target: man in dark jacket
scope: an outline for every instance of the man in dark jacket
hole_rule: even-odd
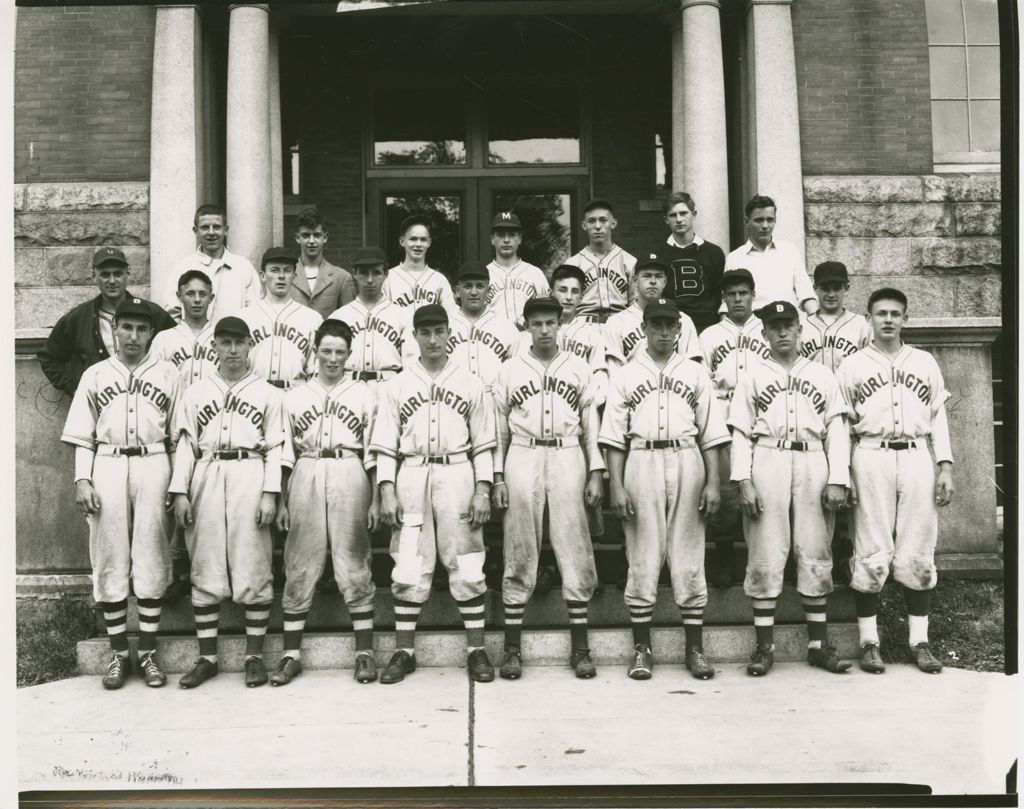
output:
[[[113,332],[113,317],[118,306],[127,299],[141,300],[127,292],[126,284],[131,271],[122,251],[112,247],[102,247],[93,256],[93,277],[101,293],[97,297],[75,307],[59,319],[38,356],[43,372],[54,387],[73,397],[84,370],[91,365],[116,354]],[[175,321],[157,304],[142,300],[143,304],[152,311],[153,332],[174,327]]]

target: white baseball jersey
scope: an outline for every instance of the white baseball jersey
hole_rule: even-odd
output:
[[[871,326],[863,315],[857,315],[849,311],[845,310],[836,317],[828,320],[819,312],[809,316],[801,315],[800,352],[802,356],[823,364],[835,373],[844,359],[867,345],[872,336]]]
[[[450,338],[447,344],[447,352],[453,361],[462,365],[481,380],[489,390],[495,382],[502,364],[511,357],[520,333],[513,322],[494,312],[487,311],[473,322],[459,309],[449,314]],[[419,347],[410,331],[404,349],[405,365],[419,358]]]
[[[770,357],[770,349],[763,335],[763,323],[755,316],[751,315],[741,327],[726,316],[700,333],[699,339],[705,364],[711,374],[717,397],[723,401],[731,399],[739,377],[756,362]]]
[[[604,405],[607,393],[608,377],[607,351],[602,326],[593,316],[577,316],[572,321],[560,325],[557,336],[559,348],[586,361],[592,373],[591,385],[595,403],[599,408]],[[529,353],[532,343],[532,336],[527,332],[522,332],[519,336],[514,354],[520,355]]]
[[[304,453],[323,450],[344,449],[362,453],[364,466],[368,471],[375,465],[372,454],[368,452],[370,425],[373,413],[374,395],[364,382],[348,379],[343,380],[329,389],[325,388],[318,376],[287,392],[284,403],[288,437],[284,445],[282,464],[294,468],[296,459]]]
[[[409,311],[398,306],[383,296],[378,302],[369,307],[358,298],[335,311],[328,317],[346,323],[354,333],[349,357],[346,363],[346,370],[354,372],[398,372],[403,366],[402,354],[404,337],[411,320]]]
[[[941,372],[933,355],[905,344],[891,361],[870,342],[864,349],[853,354],[842,363],[837,374],[839,388],[850,410],[850,432],[857,438],[881,440],[909,440],[930,437],[936,462],[952,461],[945,404],[951,394],[946,390]]]
[[[729,442],[730,438],[721,407],[715,397],[711,379],[704,366],[675,353],[661,369],[645,351],[612,372],[608,396],[600,433],[600,443],[621,450],[628,450],[632,439],[655,441],[693,438],[701,452]]]
[[[550,294],[550,287],[542,270],[527,262],[520,260],[513,268],[505,269],[492,260],[487,266],[490,278],[490,284],[486,297],[487,306],[497,314],[518,325],[523,323],[523,309],[527,300],[536,297],[543,297]]]
[[[627,308],[611,316],[603,327],[609,363],[611,368],[624,364],[647,349],[647,340],[643,328],[643,310],[638,303],[633,303]],[[691,318],[684,313],[680,313],[681,330],[676,345],[676,350],[681,356],[699,361],[703,359],[700,343],[696,329]]]
[[[198,380],[206,378],[216,372],[218,367],[218,359],[214,344],[214,324],[210,321],[197,335],[187,323],[183,322],[171,329],[166,329],[156,334],[150,346],[150,357],[170,362],[178,368],[181,383],[185,387]]]
[[[290,299],[282,305],[273,304],[266,298],[243,310],[240,315],[249,326],[255,344],[249,353],[249,367],[262,378],[273,383],[279,382],[287,384],[295,383],[305,379],[311,367],[314,355],[314,337],[316,331],[323,319],[316,311]]]
[[[472,461],[476,480],[490,482],[493,476],[492,451],[496,445],[494,409],[482,382],[465,367],[449,361],[436,377],[431,377],[418,359],[381,386],[377,412],[371,434],[370,451],[377,454],[378,482],[394,482],[398,461],[408,456],[440,456],[467,453]]]
[[[602,311],[618,311],[624,309],[635,296],[633,286],[636,258],[616,245],[606,256],[598,257],[586,247],[564,262],[581,268],[586,276],[586,282],[579,308],[580,315]]]
[[[450,283],[443,274],[429,267],[414,272],[406,269],[400,264],[389,269],[382,287],[383,294],[400,308],[413,310],[427,304],[440,304],[451,314],[457,307]]]

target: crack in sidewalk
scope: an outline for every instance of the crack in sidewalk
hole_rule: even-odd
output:
[[[469,787],[475,786],[475,683],[470,677],[468,696],[468,758],[467,762],[468,770],[467,777]]]

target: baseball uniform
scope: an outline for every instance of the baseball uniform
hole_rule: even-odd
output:
[[[449,314],[449,326],[451,333],[447,346],[448,355],[453,361],[462,365],[482,381],[488,391],[493,387],[502,364],[510,358],[520,334],[513,322],[494,312],[486,311],[474,321],[470,320],[461,309]],[[405,365],[419,359],[419,348],[410,330],[403,349]]]
[[[582,268],[586,277],[586,283],[579,306],[579,314],[597,314],[606,319],[608,315],[624,309],[635,297],[635,290],[633,284],[636,258],[617,245],[606,255],[599,257],[588,248],[584,248],[573,256],[567,259],[565,263]]]
[[[457,308],[451,286],[447,278],[441,273],[429,267],[416,271],[408,270],[400,264],[389,269],[382,287],[383,294],[397,306],[403,309],[413,310],[423,305],[433,303],[442,305],[450,313],[454,312]]]
[[[879,593],[891,570],[894,579],[911,590],[931,590],[938,580],[933,558],[937,541],[937,507],[934,500],[935,464],[952,460],[945,402],[950,396],[935,358],[923,350],[904,345],[892,361],[871,343],[842,362],[837,375],[839,387],[850,409],[850,430],[854,442],[850,470],[859,498],[854,510],[854,555],[851,560],[852,588],[863,593]]]
[[[603,328],[594,315],[577,315],[572,321],[560,325],[557,336],[559,348],[584,360],[591,371],[591,389],[595,404],[599,408],[603,407],[606,400],[608,381],[607,351],[604,340]],[[521,332],[518,337],[514,355],[524,355],[529,353],[532,343],[532,336],[527,332]]]
[[[643,328],[643,308],[635,301],[627,308],[611,316],[604,325],[604,333],[609,367],[613,369],[624,364],[631,359],[646,351],[647,341]],[[677,342],[676,350],[681,356],[699,361],[703,359],[699,338],[692,320],[684,313],[680,313],[681,332]]]
[[[184,320],[173,328],[158,332],[154,337],[150,347],[150,357],[171,362],[178,370],[183,388],[187,388],[192,383],[208,377],[216,372],[218,359],[213,339],[214,323],[209,321],[197,334]]]
[[[239,315],[249,326],[254,344],[249,355],[249,367],[260,377],[276,387],[287,388],[303,381],[312,368],[314,357],[314,334],[323,320],[317,312],[293,300],[289,300],[283,304],[275,304],[265,298],[243,310]]]
[[[835,317],[827,319],[820,311],[812,315],[801,317],[800,355],[823,364],[835,373],[844,359],[867,345],[872,335],[870,324],[864,316],[845,310]]]
[[[383,297],[370,307],[357,298],[334,312],[327,318],[343,321],[352,330],[353,336],[350,354],[345,369],[361,380],[368,381],[391,378],[401,370],[403,365],[403,344],[411,319],[409,311],[393,303],[387,297]]]
[[[487,307],[495,313],[521,327],[523,323],[522,313],[526,301],[535,297],[543,297],[550,294],[550,287],[542,269],[521,260],[513,267],[507,270],[493,261],[486,265],[491,279],[486,298]]]

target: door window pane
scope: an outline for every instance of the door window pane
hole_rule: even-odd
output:
[[[992,100],[977,101],[973,100],[970,103],[971,125],[971,150],[976,151],[996,152],[1000,150],[1001,143],[1000,122],[1000,105],[998,101]]]
[[[512,211],[518,216],[524,228],[523,239],[519,252],[521,258],[541,268],[549,277],[553,269],[572,255],[572,195],[568,193],[506,190],[494,192],[493,207],[494,212]]]
[[[997,0],[965,0],[964,7],[966,22],[966,41],[970,44],[999,44]]]
[[[926,12],[929,43],[937,44],[964,43],[964,38],[963,12],[960,0],[926,0]]]
[[[932,101],[933,136],[934,148],[936,152],[965,152],[970,150],[967,117],[967,101]]]
[[[998,98],[1000,94],[1000,76],[999,53],[998,47],[968,47],[969,76],[970,98]]]
[[[581,160],[579,94],[574,90],[565,88],[497,88],[492,90],[486,105],[488,141],[488,160],[489,164],[540,163],[578,164]]]
[[[933,98],[967,98],[967,76],[965,56],[965,47],[931,47],[930,53],[931,91]]]
[[[466,163],[466,124],[465,99],[462,93],[449,90],[389,90],[377,92],[374,97],[374,164],[379,165],[446,165]]]
[[[399,243],[401,222],[407,217],[414,214],[428,216],[431,222],[431,245],[427,253],[428,265],[443,272],[451,282],[461,261],[463,238],[463,200],[461,194],[430,194],[417,193],[405,195],[399,194],[385,196],[384,237],[384,249],[391,260],[391,266],[397,265],[404,257],[404,251]]]

